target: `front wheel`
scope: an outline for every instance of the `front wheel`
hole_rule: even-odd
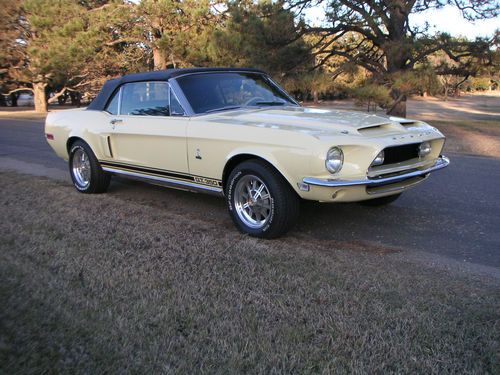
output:
[[[233,170],[229,177],[226,190],[226,200],[231,217],[239,230],[252,236],[269,239],[278,237],[290,230],[298,219],[300,202],[299,198],[289,185],[286,180],[269,165],[259,160],[252,160],[241,163]]]
[[[76,141],[70,146],[69,159],[69,167],[71,178],[76,189],[83,193],[102,193],[106,191],[110,183],[110,175],[103,171],[97,159],[89,146],[84,141]]]

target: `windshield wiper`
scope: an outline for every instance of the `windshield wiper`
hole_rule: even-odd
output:
[[[283,106],[287,104],[285,101],[258,101],[260,102],[256,102],[255,105],[260,105],[277,106]]]
[[[236,105],[234,106],[229,106],[217,108],[208,110],[203,113],[209,113],[219,111],[229,110],[242,108],[242,106]]]

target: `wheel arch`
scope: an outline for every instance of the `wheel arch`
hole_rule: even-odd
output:
[[[70,151],[72,144],[79,140],[87,144],[88,146],[88,143],[82,138],[78,136],[70,136],[66,142],[66,148],[68,156],[69,156]]]
[[[275,170],[291,187],[293,191],[296,191],[295,187],[292,183],[290,177],[284,173],[272,162],[266,158],[255,154],[247,153],[239,153],[241,154],[232,155],[227,161],[224,167],[222,177],[222,186],[225,191],[226,184],[231,172],[235,167],[243,162],[250,160],[259,160],[265,163]]]

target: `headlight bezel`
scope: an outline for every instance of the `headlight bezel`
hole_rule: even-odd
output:
[[[337,146],[334,146],[329,149],[326,154],[325,161],[325,167],[329,173],[334,174],[338,174],[342,169],[344,162],[344,154],[341,148]]]

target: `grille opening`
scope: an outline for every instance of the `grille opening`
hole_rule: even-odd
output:
[[[387,192],[397,190],[401,190],[416,184],[426,179],[428,175],[420,176],[413,177],[399,181],[395,182],[366,187],[366,192],[369,194],[375,194]]]
[[[419,147],[420,143],[416,143],[410,144],[405,145],[388,147],[384,149],[385,156],[383,165],[393,164],[405,161],[419,157]]]
[[[400,171],[388,173],[385,173],[378,175],[374,177],[368,177],[371,179],[376,180],[382,178],[393,177],[409,173],[417,171],[418,169],[413,168],[411,169],[407,169]]]

